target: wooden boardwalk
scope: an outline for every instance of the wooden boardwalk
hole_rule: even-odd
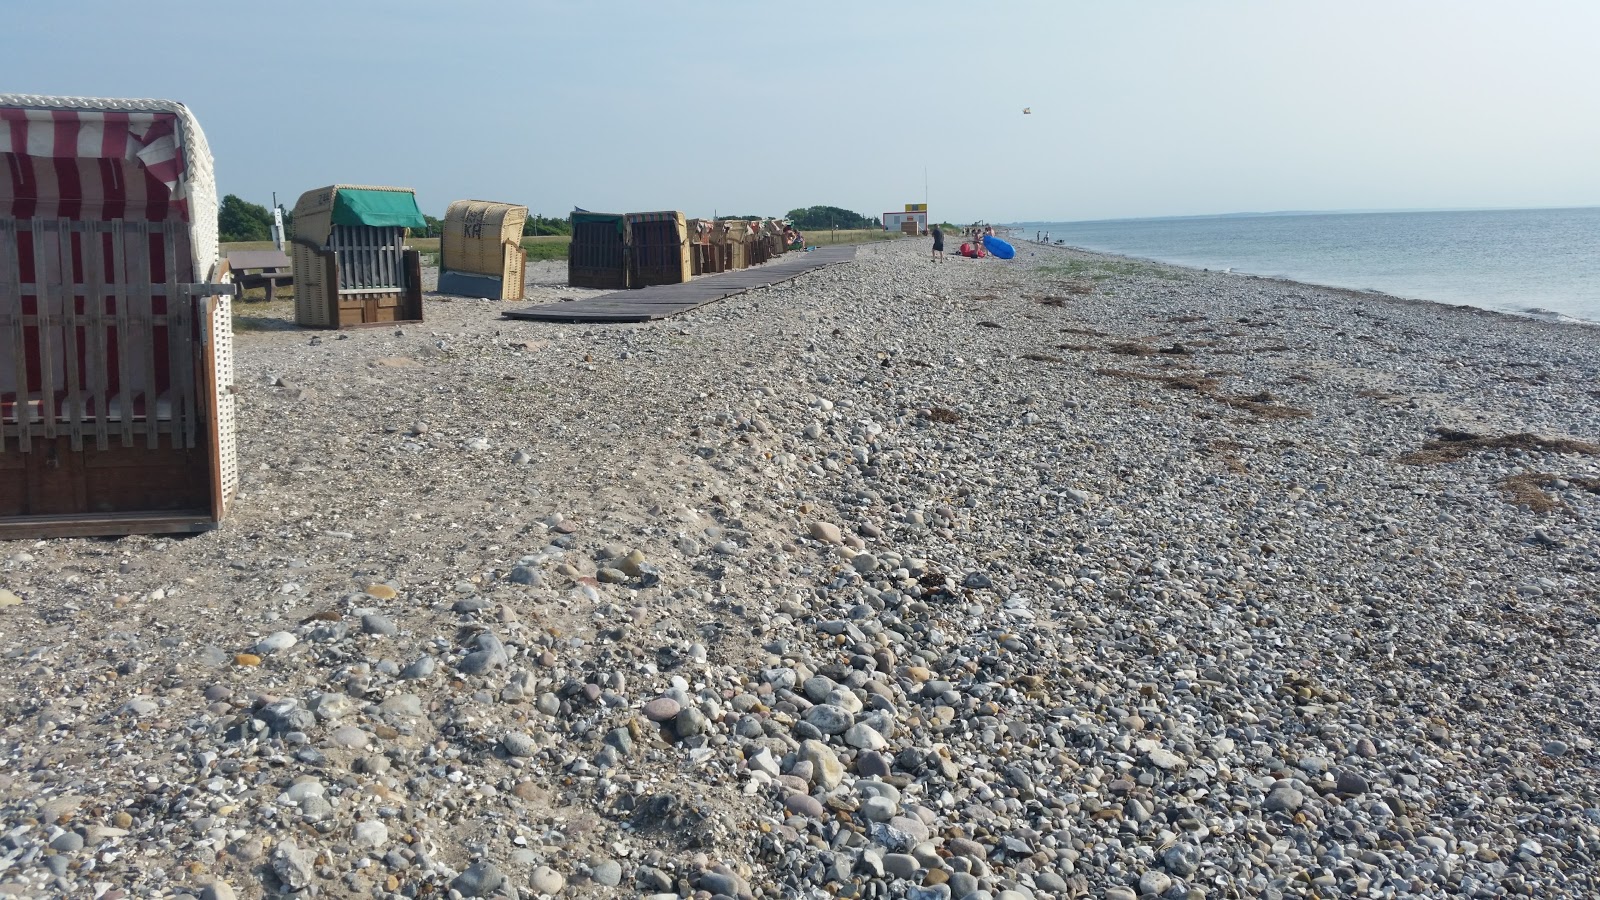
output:
[[[571,323],[588,322],[628,323],[659,320],[758,288],[788,281],[806,272],[854,259],[855,245],[822,247],[809,252],[790,251],[776,261],[750,268],[695,278],[688,282],[621,291],[575,301],[538,304],[505,311],[503,317],[522,320]]]

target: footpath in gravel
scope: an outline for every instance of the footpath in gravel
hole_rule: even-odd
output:
[[[922,240],[863,246],[856,260],[659,323],[584,327],[502,321],[498,303],[430,298],[426,324],[334,334],[298,331],[246,310],[238,338],[242,492],[221,530],[197,536],[0,544],[0,897],[707,897],[1046,900],[1050,898],[1596,897],[1600,815],[1595,726],[1600,546],[1600,330],[1021,244],[1018,260],[929,262]],[[546,263],[530,267],[534,299],[577,296]]]

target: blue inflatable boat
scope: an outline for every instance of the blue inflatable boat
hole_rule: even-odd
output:
[[[1012,259],[1015,255],[1015,249],[1008,243],[992,235],[986,235],[981,239],[985,249],[993,256],[1000,259]]]

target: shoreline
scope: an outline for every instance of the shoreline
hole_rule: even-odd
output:
[[[926,239],[863,244],[854,260],[649,324],[573,326],[501,321],[499,302],[428,297],[425,323],[328,335],[286,327],[293,310],[260,308],[236,338],[241,493],[220,530],[187,538],[62,539],[0,543],[0,632],[13,665],[0,667],[0,817],[16,824],[0,849],[0,895],[77,896],[102,881],[132,896],[199,896],[213,878],[248,896],[315,885],[322,896],[561,895],[694,891],[748,900],[835,894],[927,900],[1262,896],[1310,885],[1327,896],[1600,896],[1594,861],[1600,641],[1600,340],[1535,320],[1444,315],[1449,307],[1074,250],[932,264]],[[574,296],[558,263],[528,266],[530,303]]]
[[[1373,288],[1358,288],[1297,279],[1283,276],[1262,275],[1233,268],[1216,269],[1142,256],[1069,244],[1044,243],[1018,236],[1017,244],[1036,248],[1040,247],[1072,250],[1176,267],[1201,272],[1210,272],[1265,281],[1308,286],[1326,290],[1346,292],[1399,302],[1418,303],[1468,310],[1477,310],[1518,319],[1529,319],[1550,324],[1581,326],[1600,329],[1600,320],[1586,319],[1555,311],[1533,307],[1520,311],[1494,308],[1468,303],[1458,303],[1421,297],[1409,297]],[[1590,207],[1574,207],[1585,210]]]

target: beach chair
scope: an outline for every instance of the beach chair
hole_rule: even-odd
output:
[[[568,286],[601,289],[621,290],[629,286],[628,230],[623,214],[597,213],[579,209],[572,212],[572,240],[569,246],[568,273]]]
[[[629,286],[636,288],[654,285],[677,284],[689,280],[691,276],[691,258],[684,214],[677,211],[626,213],[629,259]]]
[[[518,301],[524,297],[524,275],[527,256],[520,244],[528,213],[527,207],[483,201],[464,200],[451,203],[443,223],[438,293]]]
[[[732,271],[748,267],[747,245],[741,230],[742,224],[736,220],[715,220],[711,228],[712,242],[719,257],[722,271]]]
[[[237,489],[230,298],[234,290],[219,259],[217,193],[207,139],[189,109],[173,101],[0,95],[0,539],[202,531],[218,525]]]
[[[718,273],[725,270],[725,256],[719,236],[721,229],[715,221],[703,219],[690,219],[685,223],[690,244],[691,260],[691,274],[695,276]]]
[[[770,245],[764,238],[760,220],[749,220],[744,223],[747,236],[747,256],[749,265],[754,266],[763,264],[769,260],[771,253]]]
[[[293,260],[297,324],[308,328],[346,328],[423,321],[419,253],[405,245],[406,229],[427,227],[410,188],[333,185],[306,192],[299,199],[293,213]]]

